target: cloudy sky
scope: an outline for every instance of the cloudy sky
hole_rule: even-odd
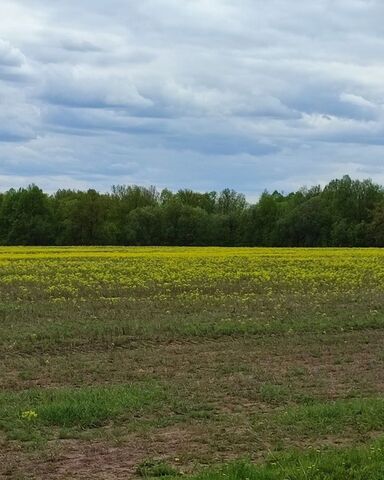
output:
[[[0,0],[0,190],[35,183],[50,191],[60,187],[109,189],[113,183],[153,184],[159,187],[217,190],[229,186],[254,197],[265,188],[289,191],[301,186],[322,183],[347,173],[356,178],[371,178],[384,184],[384,0],[142,0]]]

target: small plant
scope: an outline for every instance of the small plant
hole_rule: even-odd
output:
[[[175,468],[160,460],[146,460],[137,467],[136,473],[142,477],[149,478],[154,477],[158,477],[177,476],[181,473]]]
[[[21,418],[29,422],[30,422],[36,419],[38,416],[37,412],[33,410],[26,410],[21,413]]]
[[[259,392],[262,401],[271,404],[276,404],[285,403],[289,397],[289,392],[287,388],[283,386],[267,383],[261,385]]]

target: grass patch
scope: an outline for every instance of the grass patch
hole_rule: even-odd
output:
[[[265,383],[261,385],[259,393],[260,393],[260,397],[262,401],[271,404],[280,404],[285,402],[289,399],[290,395],[289,390],[286,386],[281,385],[277,385],[269,383]]]
[[[384,325],[384,314],[382,310],[374,314],[366,313],[370,306],[357,304],[340,305],[340,300],[323,304],[323,314],[318,316],[312,305],[313,300],[304,293],[299,305],[286,312],[283,307],[268,305],[267,315],[260,315],[258,303],[251,304],[243,303],[233,308],[231,298],[224,300],[207,300],[200,298],[189,300],[157,300],[150,297],[145,299],[128,299],[123,297],[111,304],[96,298],[79,302],[72,300],[56,303],[49,300],[20,303],[18,310],[12,310],[3,315],[0,337],[0,359],[3,354],[21,353],[41,353],[79,350],[84,348],[100,350],[112,346],[124,346],[133,342],[178,339],[215,339],[225,336],[292,335],[296,334],[353,331],[369,329],[382,329]],[[287,302],[290,298],[290,293],[285,291]]]
[[[366,399],[337,400],[332,402],[303,405],[287,409],[284,413],[279,415],[277,422],[280,426],[284,427],[296,433],[330,434],[334,434],[342,432],[348,429],[352,429],[362,433],[382,429],[384,426],[384,398],[370,398]]]
[[[0,395],[0,428],[6,432],[10,438],[17,438],[23,440],[28,440],[49,430],[45,427],[57,427],[81,429],[86,429],[100,427],[119,418],[129,422],[131,417],[135,420],[166,398],[163,389],[157,385],[134,385],[101,387],[46,389],[34,389],[16,393],[4,393]]]
[[[159,460],[146,460],[140,464],[137,468],[136,473],[140,476],[146,478],[169,477],[174,477],[180,475],[179,471],[170,465],[163,461]]]
[[[344,479],[353,480],[382,480],[384,476],[384,455],[383,440],[368,447],[363,448],[335,449],[324,451],[313,451],[304,453],[297,451],[279,456],[271,456],[265,464],[255,465],[245,461],[233,463],[223,467],[209,470],[194,476],[183,477],[187,480],[340,480]]]

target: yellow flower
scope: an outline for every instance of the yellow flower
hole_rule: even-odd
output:
[[[37,418],[38,416],[37,412],[33,410],[26,410],[28,411],[23,411],[21,414],[21,418],[22,418],[28,421],[31,421]]]

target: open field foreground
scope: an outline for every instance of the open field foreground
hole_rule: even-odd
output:
[[[0,479],[120,479],[167,476],[209,480],[384,479],[384,250],[375,249],[135,248],[0,248],[0,387]]]

